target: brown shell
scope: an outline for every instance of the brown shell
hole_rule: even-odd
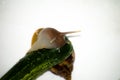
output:
[[[64,61],[61,63],[54,66],[50,69],[51,72],[64,78],[67,80],[71,80],[71,77],[73,68],[73,64],[75,59],[74,60],[75,57],[74,50],[71,55]],[[37,39],[38,33],[44,28],[39,28],[41,29],[36,30],[34,34],[33,35],[31,43],[31,47]]]

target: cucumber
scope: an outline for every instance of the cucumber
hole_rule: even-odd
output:
[[[39,76],[43,74],[45,72],[49,70],[54,66],[60,63],[66,59],[70,56],[73,50],[73,48],[71,42],[68,40],[67,40],[65,45],[59,48],[45,49],[47,48],[37,50],[35,51],[30,52],[21,59],[20,58],[19,62],[14,65],[0,80],[34,80]]]

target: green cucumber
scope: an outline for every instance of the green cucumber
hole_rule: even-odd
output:
[[[71,45],[70,41],[67,40],[65,45],[59,48],[46,49],[44,48],[45,49],[41,49],[34,51],[30,52],[26,55],[14,66],[3,76],[0,80],[34,80],[39,76],[41,75],[52,67],[60,63],[66,59],[70,56],[73,50],[72,43]]]

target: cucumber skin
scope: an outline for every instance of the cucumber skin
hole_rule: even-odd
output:
[[[36,51],[31,52],[29,53],[24,57],[14,66],[3,76],[0,80],[34,80],[39,76],[41,75],[52,67],[55,66],[55,65],[60,63],[66,59],[70,56],[73,50],[73,48],[70,42],[67,42],[64,46],[60,48],[46,49],[40,49]]]

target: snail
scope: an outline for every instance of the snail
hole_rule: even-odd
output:
[[[65,35],[67,34],[79,32],[80,31],[74,31],[64,32],[60,32],[53,28],[43,28],[36,30],[36,31],[33,36],[32,38],[31,49],[28,51],[36,50],[34,49],[47,48],[57,48],[62,46],[66,43],[65,39]],[[71,74],[73,69],[73,65],[75,57],[74,50],[71,55],[65,60],[63,62],[52,67],[50,71],[55,74],[60,76],[66,79],[67,80],[71,80]]]

